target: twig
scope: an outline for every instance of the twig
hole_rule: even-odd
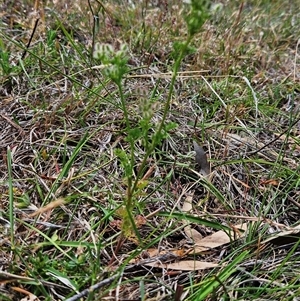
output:
[[[1,117],[5,120],[12,126],[18,130],[23,137],[25,135],[25,131],[23,130],[21,126],[20,126],[16,123],[13,121],[8,117],[3,114],[0,114],[0,118]]]
[[[36,19],[34,27],[29,40],[26,46],[26,48],[23,53],[21,57],[22,61],[24,59],[28,49],[29,49],[30,45],[32,40],[38,24],[39,20],[39,19],[40,18]]]
[[[86,296],[92,292],[93,292],[98,289],[104,286],[111,284],[118,276],[119,275],[115,275],[99,282],[94,285],[93,285],[79,293],[75,295],[70,298],[63,300],[66,301],[74,301],[78,300],[83,297]]]
[[[272,144],[276,141],[287,132],[295,125],[300,121],[300,118],[297,119],[284,131],[274,139],[266,144],[262,147],[257,150],[254,151],[247,154],[248,155],[253,155],[260,152],[268,146]]]

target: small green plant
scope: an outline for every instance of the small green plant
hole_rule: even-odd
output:
[[[10,65],[9,58],[9,53],[5,51],[1,50],[0,53],[0,62],[2,70],[3,75],[7,75],[10,74],[11,70],[12,70],[12,66]]]
[[[7,77],[11,75],[13,73],[18,69],[18,66],[16,64],[12,63],[11,56],[11,51],[10,51],[8,46],[5,43],[1,37],[0,38],[0,75]],[[2,37],[5,38],[5,36]]]
[[[96,44],[93,54],[94,58],[99,59],[104,66],[104,74],[112,80],[117,86],[121,103],[121,108],[124,114],[126,126],[125,132],[126,134],[126,140],[129,144],[129,151],[118,149],[114,152],[117,155],[124,170],[125,181],[127,186],[127,193],[124,199],[123,222],[122,230],[124,236],[131,236],[133,231],[136,237],[140,237],[135,224],[133,213],[137,203],[137,200],[141,192],[141,185],[144,189],[147,186],[145,181],[142,180],[147,160],[153,153],[155,149],[164,139],[168,137],[169,132],[177,127],[177,124],[173,122],[167,122],[167,118],[169,111],[176,79],[181,63],[185,56],[193,51],[190,44],[195,34],[198,33],[209,16],[208,11],[208,1],[191,1],[191,5],[186,17],[186,21],[188,29],[188,35],[186,41],[182,42],[175,42],[174,45],[173,57],[176,58],[174,62],[171,83],[169,87],[168,96],[163,108],[163,115],[157,126],[151,123],[154,112],[151,107],[152,99],[144,99],[140,106],[142,113],[138,122],[137,126],[132,127],[130,117],[126,103],[126,98],[123,85],[123,80],[129,69],[127,65],[128,59],[127,52],[128,50],[126,45],[121,45],[120,50],[116,51],[108,44]],[[145,154],[139,168],[138,174],[134,175],[135,159],[135,143],[141,140],[145,150]]]
[[[13,72],[14,68],[10,61],[10,54],[5,48],[1,46],[1,42],[0,44],[0,60],[1,72],[3,76],[8,76]]]

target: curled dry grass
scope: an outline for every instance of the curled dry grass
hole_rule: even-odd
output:
[[[224,278],[206,298],[210,300],[224,298],[249,300],[258,299],[295,300],[299,297],[298,242],[261,243],[274,233],[298,224],[299,208],[299,73],[298,39],[300,29],[296,3],[285,5],[279,1],[250,1],[244,5],[236,1],[223,1],[195,40],[177,79],[168,119],[179,124],[148,159],[144,180],[148,181],[136,199],[136,224],[140,237],[132,236],[125,240],[121,240],[122,204],[126,190],[123,170],[114,152],[116,148],[127,149],[124,115],[119,100],[116,88],[102,73],[90,56],[90,49],[95,41],[109,43],[118,48],[121,41],[129,45],[131,71],[124,82],[130,121],[133,127],[146,107],[154,112],[152,120],[154,125],[161,121],[163,105],[169,86],[173,60],[172,44],[185,38],[186,30],[182,16],[183,7],[175,1],[155,3],[143,1],[135,6],[124,2],[101,7],[101,2],[93,3],[93,11],[99,9],[100,27],[93,40],[93,19],[86,1],[51,3],[39,7],[40,22],[24,60],[17,60],[24,52],[36,18],[31,2],[2,3],[1,28],[1,50],[9,52],[9,72],[1,74],[1,153],[0,163],[1,187],[1,272],[30,278],[31,282],[2,276],[1,293],[4,298],[17,300],[23,295],[16,286],[47,300],[63,299],[105,279],[112,279],[98,293],[98,298],[143,299],[165,300],[183,297],[193,299],[202,294],[201,287],[209,288],[219,271],[223,271]],[[183,230],[183,224],[172,217],[167,218],[158,212],[180,212],[186,195],[193,190],[193,213],[224,225],[237,225],[246,218],[261,218],[251,223],[245,239],[200,255],[186,255],[195,260],[229,263],[243,250],[250,250],[234,268],[187,272],[169,271],[132,264],[132,259],[146,260],[150,248],[168,251],[188,248],[191,243]],[[208,152],[213,171],[210,184],[205,186],[198,177],[191,146],[194,135],[198,137]],[[135,146],[135,174],[146,152],[138,141]],[[214,232],[212,228],[192,223],[193,227],[205,237]],[[47,210],[36,215],[36,210],[48,205]],[[8,196],[11,189],[13,200]],[[13,215],[8,213],[13,206]]]

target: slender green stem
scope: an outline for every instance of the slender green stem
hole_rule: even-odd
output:
[[[137,175],[133,182],[133,174],[126,175],[127,179],[127,195],[124,203],[127,211],[127,215],[134,230],[138,238],[140,239],[140,237],[136,227],[134,219],[132,215],[133,199],[134,193],[142,176],[143,170],[146,164],[148,158],[155,148],[160,138],[163,128],[165,124],[171,101],[176,80],[179,69],[187,48],[193,37],[190,35],[187,40],[182,46],[180,53],[175,63],[169,91],[167,100],[164,108],[163,115],[162,119],[154,136],[151,144],[146,148],[146,152],[144,156]],[[122,87],[121,80],[116,83],[121,101],[122,111],[123,109],[126,125],[126,132],[129,133],[130,127],[129,119]],[[129,134],[130,152],[130,165],[133,169],[134,163],[134,141]]]
[[[162,119],[155,135],[157,138],[161,133],[164,125],[169,111],[169,107],[170,105],[177,76],[182,60],[190,43],[192,39],[192,36],[190,35],[187,40],[182,46],[182,48],[179,56],[174,65],[174,69],[172,77],[169,91],[167,100],[165,106]],[[157,142],[155,138],[152,143],[152,149],[154,149]]]
[[[120,97],[121,101],[122,109],[124,113],[124,116],[126,124],[126,132],[128,133],[130,129],[130,125],[129,120],[128,113],[126,105],[125,98],[122,87],[121,81],[116,83],[118,88],[118,90]],[[132,191],[133,193],[132,186],[132,175],[128,175],[127,178],[128,183],[127,190],[127,196],[126,205],[129,207],[131,207],[132,199]],[[134,162],[134,143],[131,137],[129,142],[130,144],[130,166],[132,166],[133,168]]]
[[[134,192],[138,184],[138,182],[141,177],[144,168],[146,164],[147,160],[150,155],[154,150],[158,142],[157,143],[158,139],[156,138],[160,136],[166,121],[167,115],[168,114],[171,101],[173,93],[175,83],[177,76],[182,60],[191,41],[193,37],[191,34],[183,45],[180,53],[177,59],[174,64],[174,68],[173,72],[169,91],[167,100],[165,105],[162,119],[156,132],[153,140],[149,147],[146,151],[145,155],[141,164],[136,178],[131,190]]]
[[[10,226],[11,242],[11,246],[14,247],[14,204],[13,186],[12,173],[12,159],[11,152],[10,148],[8,148],[7,153],[7,162],[8,172],[9,190],[9,212]]]
[[[128,113],[126,105],[125,97],[123,91],[122,87],[122,83],[120,82],[116,82],[116,83],[118,90],[120,96],[122,109],[124,113],[124,116],[126,124],[126,130],[129,130],[130,126],[129,120]]]

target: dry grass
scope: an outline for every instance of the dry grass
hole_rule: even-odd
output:
[[[0,25],[1,77],[0,98],[0,180],[1,196],[0,219],[0,291],[2,300],[19,300],[31,292],[41,300],[63,300],[98,283],[98,287],[87,295],[88,300],[222,300],[300,300],[298,233],[288,233],[280,239],[270,239],[278,232],[287,231],[298,225],[300,204],[299,189],[300,127],[299,44],[300,26],[297,0],[286,5],[280,1],[253,0],[243,4],[238,1],[221,1],[201,32],[195,36],[178,74],[166,120],[178,126],[169,131],[148,157],[144,141],[153,139],[157,124],[162,120],[164,106],[171,84],[171,74],[177,54],[172,45],[187,39],[187,29],[183,18],[184,8],[180,1],[141,1],[136,5],[122,0],[108,5],[96,0],[90,8],[86,0],[35,3],[36,12],[31,1],[3,1]],[[222,227],[246,223],[249,227],[244,238],[197,255],[187,252],[194,244],[184,231],[185,214],[181,210],[186,198],[193,194],[193,208],[190,214],[202,217],[198,221],[187,215],[186,219],[204,238]],[[127,43],[130,53],[129,72],[123,82],[123,89],[129,121],[126,117],[118,89],[104,73],[100,62],[92,58],[91,49],[96,42],[109,43],[118,51],[122,43]],[[135,139],[132,166],[133,177],[140,176],[133,200],[132,213],[135,223],[124,226],[126,198],[129,186],[117,148],[130,153],[128,122],[131,128],[139,127],[147,113],[152,114],[151,125],[146,138]],[[186,259],[220,263],[214,270],[186,271],[166,270],[147,266],[152,248],[159,250],[156,262],[177,262]],[[192,140],[196,135],[209,155],[213,171],[209,182],[199,178],[192,148]],[[26,47],[38,16],[39,21],[30,46]],[[99,28],[94,26],[91,10],[99,17]],[[166,256],[163,251],[170,255],[175,250],[183,250],[182,256]]]

